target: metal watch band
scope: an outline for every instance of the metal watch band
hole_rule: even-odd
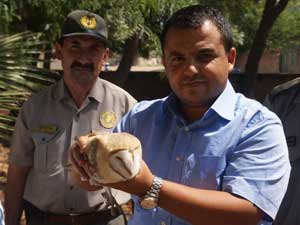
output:
[[[154,179],[152,184],[149,190],[147,191],[145,197],[144,195],[144,199],[146,197],[151,197],[157,199],[159,198],[159,194],[162,186],[162,178],[155,176],[154,175]]]
[[[158,200],[160,192],[163,182],[162,178],[154,176],[154,178],[152,184],[150,188],[143,197],[139,201],[142,208],[148,210],[155,208],[158,204]]]

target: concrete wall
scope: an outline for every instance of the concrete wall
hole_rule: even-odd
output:
[[[260,61],[259,66],[258,72],[261,73],[279,73],[280,71],[280,52],[278,51],[265,51]],[[248,55],[248,53],[241,53],[243,54],[238,54],[236,61],[235,67],[239,69],[243,72],[244,70]]]
[[[300,72],[300,46],[297,46],[293,47],[285,48],[279,51],[280,50],[276,50],[270,51],[271,50],[266,50],[262,56],[261,60],[260,60],[258,72],[262,74],[267,73],[282,73],[299,74]],[[242,54],[238,54],[236,61],[236,68],[243,72],[245,67],[246,62],[248,55],[248,53],[240,53]]]

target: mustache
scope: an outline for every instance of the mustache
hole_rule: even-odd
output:
[[[87,69],[91,71],[95,70],[94,69],[94,65],[92,63],[84,64],[83,64],[79,62],[73,62],[71,65],[71,69]]]
[[[208,81],[206,80],[208,79],[203,76],[199,74],[195,74],[191,77],[184,77],[186,78],[182,81],[185,83],[190,83],[200,81]]]

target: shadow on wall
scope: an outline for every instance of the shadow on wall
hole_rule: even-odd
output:
[[[126,90],[139,101],[144,100],[148,100],[165,97],[171,92],[166,76],[161,72],[130,72],[129,77],[125,84],[123,88]],[[271,91],[273,87],[280,84],[300,76],[300,74],[282,74],[259,74],[256,81],[255,94],[257,101],[263,102],[267,93]],[[238,93],[239,91],[239,84],[242,80],[243,74],[238,71],[233,72],[235,73],[230,74],[229,78],[233,86]],[[109,80],[113,75],[114,77],[114,72],[102,72],[100,76],[104,79]]]
[[[300,76],[300,74],[291,74],[278,73],[274,74],[258,74],[257,79],[256,77],[255,92],[255,99],[262,103],[263,103],[267,94],[276,86],[298,77]],[[240,92],[240,84],[244,75],[241,73],[233,73],[232,75],[231,73],[229,78],[234,87],[237,92]]]
[[[150,100],[164,97],[170,94],[171,90],[169,86],[168,81],[166,77],[163,72],[130,72],[128,79],[127,79],[123,88],[127,91],[139,101],[144,100]],[[111,81],[111,77],[115,76],[114,75],[114,72],[101,72],[100,77],[109,81]]]

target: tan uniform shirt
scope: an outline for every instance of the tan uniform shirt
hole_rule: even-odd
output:
[[[292,166],[288,188],[285,196],[283,200],[273,225],[300,225],[300,79],[297,79],[276,87],[271,94],[266,100],[266,105],[279,116],[282,121],[288,146],[289,150],[289,154],[291,165]]]
[[[24,103],[21,111],[18,117],[12,143],[12,151],[10,159],[10,163],[22,166],[32,166],[28,176],[24,194],[24,198],[33,204],[41,210],[59,214],[82,213],[103,209],[108,205],[104,196],[104,190],[88,192],[73,184],[66,169],[69,162],[68,155],[68,150],[74,141],[74,137],[79,136],[94,131],[101,131],[110,132],[123,115],[129,110],[136,101],[135,99],[122,89],[102,79],[98,79],[87,98],[85,100],[80,109],[77,108],[64,84],[63,79],[36,95],[30,97],[28,101]]]

